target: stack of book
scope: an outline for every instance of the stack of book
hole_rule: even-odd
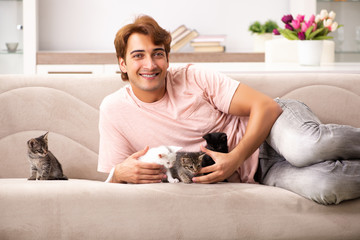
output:
[[[196,30],[187,28],[185,25],[181,25],[171,33],[172,39],[171,46],[171,50],[172,52],[176,52],[178,51],[187,44],[193,39],[199,35],[197,31]]]
[[[225,52],[225,47],[226,46],[222,45],[225,40],[226,36],[224,35],[200,35],[193,39],[190,44],[194,49],[194,52]]]

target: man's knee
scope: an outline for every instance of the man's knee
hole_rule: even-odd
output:
[[[338,204],[345,199],[343,186],[341,186],[341,183],[333,181],[327,181],[325,178],[324,180],[313,183],[315,184],[314,192],[313,190],[309,197],[309,198],[316,202],[320,204],[327,205],[334,204]]]
[[[318,152],[317,145],[315,144],[307,143],[303,143],[303,144],[291,147],[291,149],[285,150],[284,153],[284,158],[292,165],[296,167],[305,167],[317,163],[322,160],[318,159]]]

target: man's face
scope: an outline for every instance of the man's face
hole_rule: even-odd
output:
[[[165,78],[169,64],[166,55],[165,49],[163,45],[154,45],[150,37],[146,35],[138,33],[134,33],[129,37],[125,60],[121,58],[119,59],[121,71],[127,73],[130,83],[135,94],[140,100],[151,101],[159,100],[165,92]],[[150,96],[150,99],[147,97]]]

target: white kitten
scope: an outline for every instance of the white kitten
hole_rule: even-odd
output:
[[[169,183],[175,183],[179,182],[179,180],[175,178],[175,180],[172,176],[170,172],[170,168],[174,165],[176,158],[176,152],[180,150],[183,147],[171,146],[160,146],[158,147],[150,148],[145,155],[142,156],[138,159],[143,162],[154,163],[156,163],[162,165],[166,168],[167,172],[166,171],[167,178]]]

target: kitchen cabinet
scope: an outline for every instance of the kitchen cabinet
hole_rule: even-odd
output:
[[[37,34],[37,0],[0,0],[0,74],[18,74],[25,73],[34,74],[36,70]],[[17,50],[10,53],[6,47],[6,43],[18,43]]]
[[[23,2],[18,0],[0,0],[0,62],[0,73],[23,73],[23,32],[22,28],[23,18]],[[16,46],[13,48],[10,46],[12,45]],[[7,45],[9,45],[9,49],[8,50]]]

